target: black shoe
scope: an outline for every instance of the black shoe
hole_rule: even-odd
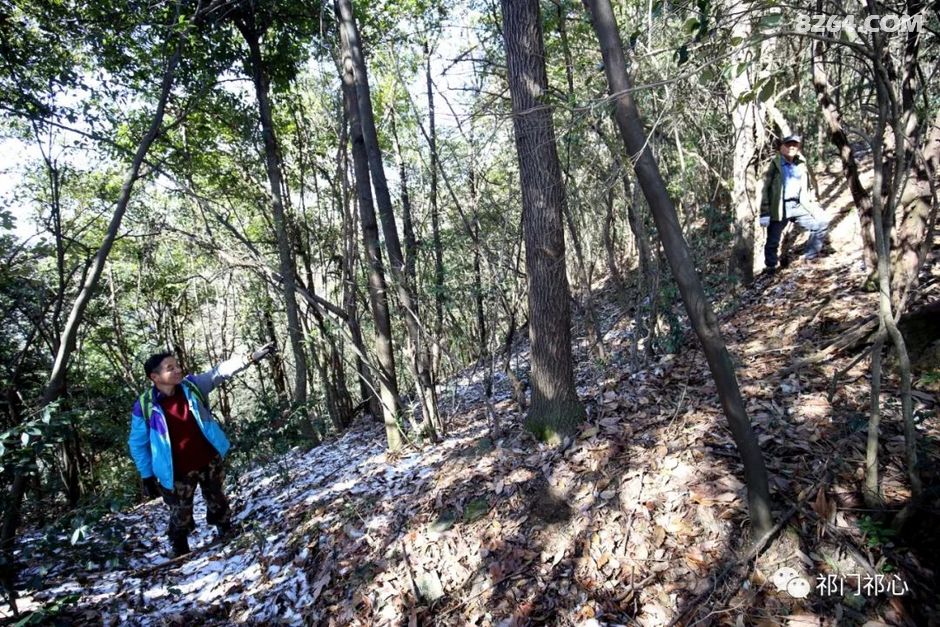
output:
[[[777,268],[775,267],[765,267],[761,273],[761,276],[769,277],[773,277],[777,272]]]
[[[217,529],[216,540],[224,542],[229,540],[238,535],[241,531],[240,525],[229,522],[223,524],[217,525]]]

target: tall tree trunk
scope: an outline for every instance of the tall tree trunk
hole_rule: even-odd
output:
[[[270,189],[279,260],[279,269],[284,285],[284,296],[288,327],[288,334],[295,364],[293,394],[293,401],[302,408],[307,401],[307,361],[304,338],[300,323],[298,303],[296,297],[296,272],[282,195],[282,176],[278,145],[274,129],[273,116],[269,96],[269,79],[259,43],[260,32],[253,13],[250,8],[247,13],[239,18],[236,24],[248,46],[251,71],[259,109],[268,180]],[[312,435],[307,412],[303,410],[302,428],[305,435]]]
[[[897,199],[896,215],[890,240],[892,308],[897,317],[902,313],[912,286],[926,257],[928,241],[936,215],[935,184],[929,165],[931,158],[926,152],[938,141],[936,126],[940,121],[940,114],[928,126],[933,128],[924,129],[918,100],[923,86],[920,80],[923,74],[918,61],[921,35],[920,29],[913,29],[907,33],[903,54],[903,67],[900,85],[900,118],[894,130],[903,134],[903,140],[898,147],[902,156],[892,188]],[[925,8],[923,0],[906,0],[906,15],[911,16],[922,14]],[[923,154],[918,145],[922,137],[927,137]]]
[[[910,361],[904,339],[897,325],[894,310],[890,268],[889,227],[886,220],[894,216],[898,206],[897,186],[903,177],[898,176],[888,182],[886,172],[898,174],[907,138],[901,128],[891,93],[892,83],[890,69],[881,64],[886,57],[887,45],[879,32],[873,32],[872,39],[874,54],[872,58],[877,98],[878,114],[872,149],[873,155],[873,179],[872,196],[874,231],[877,254],[879,321],[879,335],[876,345],[880,344],[886,335],[892,342],[897,352],[900,372],[900,391],[905,439],[905,449],[912,499],[892,523],[899,529],[912,513],[912,506],[920,500],[923,488],[917,461],[917,436],[913,420]],[[894,143],[885,151],[884,139],[888,135]],[[869,10],[874,13],[876,8],[873,2],[868,1]],[[889,123],[893,125],[892,132],[885,134]],[[873,387],[876,362],[873,358]],[[893,154],[893,159],[888,159],[888,154]]]
[[[342,52],[341,59],[341,74],[344,105],[349,124],[353,163],[364,246],[369,263],[369,279],[368,288],[375,329],[375,348],[379,363],[379,370],[375,373],[378,380],[382,413],[389,451],[398,451],[402,446],[402,435],[399,425],[400,405],[386,283],[382,261],[377,221],[374,209],[368,160],[362,129],[355,85],[354,70],[346,28],[340,28]]]
[[[528,291],[532,398],[526,421],[526,427],[544,440],[555,442],[574,432],[584,417],[584,409],[576,393],[572,361],[569,300],[570,296],[566,273],[563,215],[566,200],[557,151],[551,108],[544,103],[548,89],[539,0],[502,0],[503,31],[508,67],[508,79],[512,103],[514,132],[521,182]]]
[[[566,201],[563,208],[565,220],[575,254],[576,273],[588,338],[595,356],[600,360],[604,360],[607,356],[597,318],[592,286],[579,232],[570,204]],[[563,3],[557,3],[557,12],[558,30],[565,63],[565,70],[568,100],[574,102],[573,63],[566,28],[566,11]],[[570,170],[572,133],[565,133],[564,146],[564,158],[562,162],[562,170],[564,187],[569,196],[577,198],[571,190],[571,181]]]
[[[417,391],[422,404],[424,422],[423,427],[432,438],[444,430],[438,411],[436,394],[431,375],[427,344],[422,337],[417,300],[414,295],[414,286],[410,285],[404,273],[404,261],[385,173],[375,124],[366,64],[362,52],[358,29],[353,12],[351,0],[335,0],[335,10],[347,48],[355,79],[355,93],[359,111],[359,118],[385,241],[391,271],[403,316],[409,342],[410,362],[414,371]]]
[[[754,172],[750,166],[755,154],[759,118],[756,101],[753,97],[744,102],[741,97],[752,89],[749,72],[753,61],[751,47],[742,47],[731,59],[730,67],[736,75],[731,79],[730,94],[733,102],[732,125],[734,136],[734,146],[732,171],[731,205],[734,212],[734,240],[730,261],[730,275],[738,277],[743,284],[748,285],[754,280],[754,235],[757,216],[754,205],[756,186]],[[745,15],[736,19],[731,34],[732,38],[747,40],[751,33],[749,17]],[[732,15],[744,8],[743,3],[733,2],[729,8]]]
[[[340,195],[343,223],[344,251],[342,268],[343,284],[343,308],[347,316],[350,335],[354,345],[364,350],[364,343],[359,319],[356,283],[356,266],[358,257],[356,212],[352,205],[349,189],[348,170],[349,121],[345,105],[341,101],[340,106],[342,119],[337,157],[337,174],[336,179],[340,185]],[[382,420],[382,410],[379,396],[375,391],[378,383],[365,361],[357,354],[355,358],[355,366],[358,377],[361,400],[368,400],[369,412],[375,420]]]
[[[932,243],[938,208],[937,197],[937,173],[940,162],[940,113],[938,113],[926,134],[926,140],[919,155],[913,155],[912,171],[900,199],[900,214],[892,235],[891,281],[895,316],[903,313]]]
[[[78,331],[89,303],[97,287],[107,259],[115,240],[148,151],[159,134],[176,71],[182,55],[182,48],[189,28],[180,34],[174,50],[167,62],[162,79],[160,93],[150,126],[138,145],[121,188],[115,209],[102,242],[90,266],[61,333],[58,348],[49,378],[42,392],[40,407],[45,408],[63,396],[66,389],[68,366],[76,346]],[[0,579],[11,584],[15,578],[14,544],[24,497],[28,483],[28,477],[22,469],[15,473],[0,533],[0,549],[3,565],[0,569]],[[14,590],[10,587],[11,603],[15,603]]]
[[[628,153],[635,156],[634,169],[652,212],[664,250],[683,299],[691,323],[702,344],[732,434],[742,459],[747,488],[750,520],[758,539],[773,527],[766,469],[760,448],[747,415],[734,372],[734,367],[723,340],[717,320],[700,283],[672,201],[668,194],[657,165],[648,148],[642,122],[632,96],[620,37],[609,0],[583,0],[591,16],[601,48],[611,96],[614,100],[616,119]]]
[[[424,44],[424,51],[426,59],[426,85],[428,105],[429,130],[428,137],[430,156],[430,180],[429,197],[432,232],[432,245],[434,253],[434,280],[435,320],[434,335],[435,341],[432,348],[432,379],[436,381],[436,374],[439,370],[440,362],[440,344],[443,340],[444,296],[444,283],[445,279],[443,261],[443,251],[440,233],[440,218],[438,202],[438,175],[439,159],[437,147],[436,121],[431,70],[431,55],[427,40]]]
[[[831,142],[838,152],[846,180],[855,205],[860,225],[863,243],[863,252],[866,268],[873,276],[877,273],[877,257],[874,238],[871,196],[861,181],[858,163],[855,159],[847,135],[842,127],[841,114],[832,96],[832,92],[824,66],[827,44],[821,40],[813,43],[812,78],[817,100],[825,120]],[[821,10],[821,6],[817,0],[817,9]]]

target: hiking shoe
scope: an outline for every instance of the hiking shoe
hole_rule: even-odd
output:
[[[777,272],[777,267],[765,267],[761,273],[761,276],[766,277],[773,277]]]
[[[240,525],[231,522],[217,525],[217,529],[216,540],[223,542],[227,541],[235,537],[241,533]]]

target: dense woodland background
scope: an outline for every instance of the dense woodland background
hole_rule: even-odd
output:
[[[822,199],[845,195],[845,207],[829,214],[854,229],[844,244],[862,252],[858,274],[826,280],[853,283],[863,312],[800,363],[826,363],[838,352],[849,359],[831,372],[832,395],[846,379],[870,382],[855,415],[864,443],[855,486],[878,530],[898,529],[931,511],[937,493],[921,448],[925,421],[936,421],[936,293],[931,293],[940,144],[937,7],[921,2],[640,1],[401,0],[322,3],[227,0],[156,2],[1,1],[0,6],[0,113],[4,158],[0,242],[0,459],[2,463],[2,580],[10,604],[23,566],[17,543],[26,528],[78,543],[100,517],[143,501],[126,445],[131,403],[144,387],[143,358],[169,346],[191,372],[272,341],[280,351],[215,394],[215,411],[235,445],[229,466],[236,477],[299,446],[305,450],[342,436],[358,419],[382,424],[390,461],[416,448],[434,450],[461,420],[458,378],[472,368],[483,388],[481,420],[495,442],[512,414],[549,447],[570,444],[584,420],[596,420],[604,389],[592,392],[584,383],[641,372],[700,342],[715,386],[709,398],[724,412],[741,458],[752,543],[781,528],[774,467],[764,457],[735,374],[742,358],[726,350],[716,318],[749,307],[746,296],[771,289],[762,269],[762,233],[757,223],[760,181],[780,136],[799,131]],[[879,474],[879,423],[883,407],[898,424],[904,499],[887,503]],[[795,32],[798,15],[897,16],[898,32]],[[814,286],[778,304],[756,332],[770,340]],[[511,391],[511,408],[493,394],[501,384]],[[609,330],[624,323],[624,341],[613,342]]]

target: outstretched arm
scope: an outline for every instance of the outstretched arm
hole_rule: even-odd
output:
[[[240,356],[231,358],[220,363],[208,371],[192,376],[191,379],[206,396],[223,382],[245,369],[249,366],[260,361],[276,350],[272,342],[253,352],[249,357]]]

